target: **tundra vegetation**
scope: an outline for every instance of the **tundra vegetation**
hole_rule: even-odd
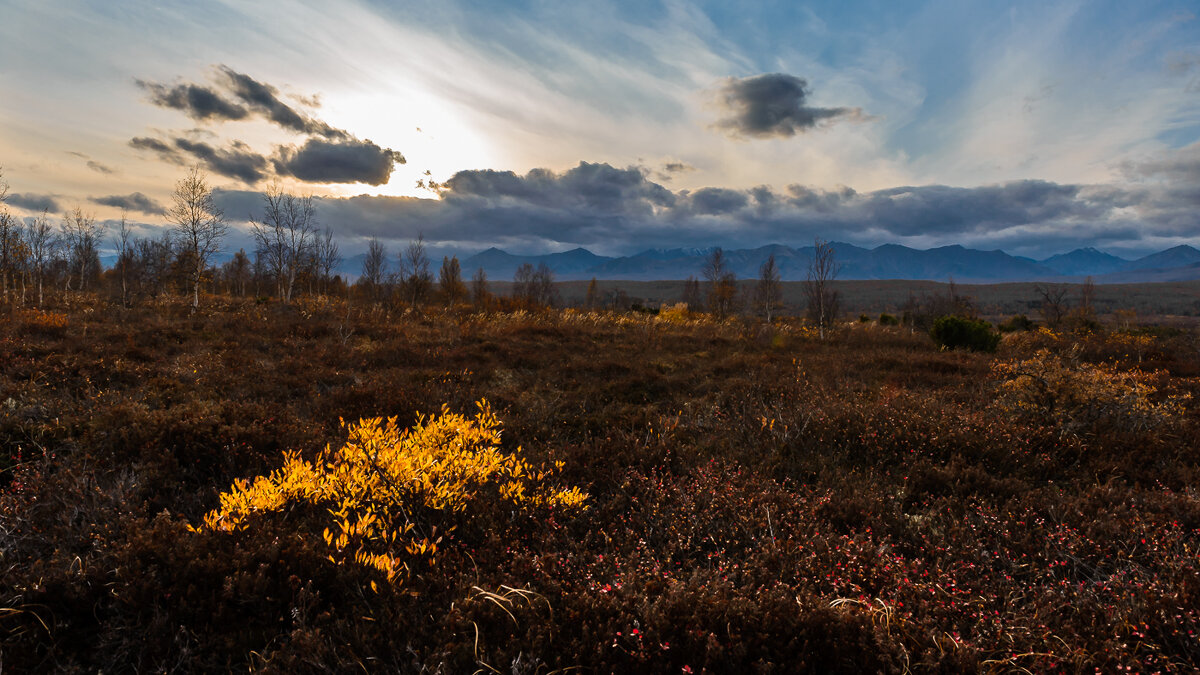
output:
[[[126,246],[129,266],[91,271],[69,264],[40,266],[45,297],[22,290],[36,277],[10,274],[0,322],[0,660],[12,672],[276,671],[515,672],[1189,672],[1200,668],[1200,424],[1196,415],[1200,343],[1192,330],[1140,325],[1135,316],[1061,316],[1055,329],[1015,320],[990,352],[939,346],[931,335],[934,305],[978,322],[958,292],[884,320],[830,322],[734,311],[717,296],[714,313],[695,311],[695,297],[642,311],[545,307],[556,299],[541,270],[524,270],[517,298],[492,292],[479,272],[466,293],[457,261],[445,259],[437,278],[417,246],[392,259],[378,246],[377,273],[353,287],[298,271],[291,298],[273,263],[207,270],[197,296],[192,258],[177,265],[170,241],[132,239]]]

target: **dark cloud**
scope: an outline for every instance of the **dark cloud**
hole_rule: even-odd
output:
[[[246,144],[235,141],[227,148],[217,148],[207,143],[181,138],[175,138],[174,145],[177,149],[190,155],[211,171],[217,174],[238,179],[250,184],[254,184],[268,177],[268,161],[266,157],[252,151]]]
[[[322,121],[303,115],[279,99],[277,88],[221,65],[219,69],[228,84],[230,90],[239,100],[271,121],[282,127],[299,133],[319,135],[327,138],[344,140],[350,138],[347,132],[334,128]]]
[[[91,197],[90,201],[94,203],[152,215],[162,215],[166,213],[165,208],[156,201],[140,192],[135,192],[128,195],[114,195],[99,197]]]
[[[721,188],[704,188],[687,194],[687,212],[699,215],[722,215],[736,212],[746,207],[749,202],[749,195],[745,192]]]
[[[361,141],[354,139],[343,141],[332,141],[313,138],[300,147],[280,147],[273,163],[276,172],[282,175],[290,175],[307,182],[326,183],[349,183],[358,182],[374,185],[388,183],[395,163],[406,163],[402,154],[393,150],[382,148],[370,141]]]
[[[319,199],[321,221],[344,225],[340,234],[403,241],[423,233],[431,242],[468,248],[494,245],[524,251],[583,246],[608,253],[629,253],[649,247],[705,246],[753,247],[768,243],[806,245],[815,237],[870,246],[892,242],[924,247],[957,243],[980,248],[1003,248],[1028,254],[1050,254],[1085,245],[1136,248],[1140,237],[1150,241],[1200,237],[1200,226],[1181,186],[1079,186],[1040,181],[1021,181],[969,188],[934,185],[901,187],[862,193],[846,188],[826,190],[796,185],[777,191],[763,185],[747,190],[712,188],[674,192],[648,178],[646,169],[584,163],[562,173],[539,168],[524,174],[491,170],[460,171],[445,182],[437,199],[362,196],[345,199]],[[221,197],[228,213],[249,213],[258,208],[259,196],[252,192],[226,192]]]
[[[831,191],[811,188],[795,184],[787,186],[787,202],[791,205],[806,210],[822,213],[828,213],[832,212],[858,195],[853,189],[846,187]]]
[[[159,155],[161,159],[178,164],[184,163],[184,158],[177,152],[175,148],[163,141],[149,137],[135,137],[129,141],[129,145],[138,150],[149,152],[153,152]]]
[[[318,183],[363,183],[379,186],[389,181],[395,164],[407,161],[400,152],[357,137],[298,110],[282,100],[277,88],[223,65],[217,67],[220,89],[189,83],[170,86],[138,80],[138,85],[148,92],[154,104],[186,112],[193,119],[227,121],[259,116],[283,128],[310,137],[301,145],[279,145],[270,156],[255,152],[244,143],[235,140],[226,148],[218,147],[194,131],[169,141],[148,137],[133,138],[129,144],[139,150],[156,153],[163,160],[178,164],[197,159],[214,173],[238,179],[252,185],[272,175],[291,176],[303,181]],[[315,107],[320,101],[315,97],[299,99],[304,105]]]
[[[806,80],[792,75],[777,73],[770,73],[742,78],[727,78],[718,91],[719,102],[728,114],[716,122],[715,126],[735,136],[746,136],[759,138],[790,137],[814,127],[822,121],[840,118],[862,119],[863,114],[860,108],[822,108],[805,105],[810,92]]]
[[[129,144],[139,150],[156,153],[161,159],[177,164],[183,164],[197,160],[214,173],[237,179],[252,185],[273,175],[291,176],[303,181],[318,183],[361,183],[380,185],[389,181],[394,165],[406,161],[400,152],[378,146],[372,142],[354,139],[335,141],[313,138],[301,146],[277,146],[274,156],[270,158],[254,151],[244,143],[235,140],[226,148],[219,148],[205,141],[179,137],[168,142],[150,137],[136,137]]]
[[[34,211],[38,212],[45,211],[56,213],[61,211],[60,206],[56,198],[50,195],[46,195],[30,193],[10,193],[6,200],[7,203],[29,211]]]
[[[147,92],[150,102],[158,106],[181,111],[197,121],[236,121],[258,115],[286,129],[302,134],[319,135],[327,138],[343,140],[351,138],[350,134],[296,110],[281,99],[277,88],[222,65],[216,68],[220,76],[218,87],[212,87],[194,83],[178,83],[170,86],[138,79],[136,84]],[[318,101],[316,97],[300,98],[303,104],[315,107]]]
[[[225,98],[212,88],[190,83],[186,83],[169,86],[137,79],[136,84],[148,93],[150,102],[158,106],[182,111],[194,120],[205,121],[212,119],[223,121],[233,121],[245,119],[250,114],[247,109]]]

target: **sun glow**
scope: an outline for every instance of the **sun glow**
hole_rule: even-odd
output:
[[[340,196],[356,195],[365,192],[387,196],[437,197],[434,191],[417,187],[418,180],[443,182],[459,170],[495,166],[503,163],[494,146],[485,135],[473,127],[467,115],[455,105],[406,82],[389,92],[354,90],[331,92],[322,102],[322,115],[333,125],[351,130],[359,137],[401,152],[407,160],[405,164],[396,164],[389,182],[379,186],[348,185],[330,186],[329,191]]]

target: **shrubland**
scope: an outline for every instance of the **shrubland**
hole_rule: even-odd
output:
[[[1200,440],[1195,412],[1200,373],[1195,335],[1179,330],[1020,331],[1004,334],[994,353],[941,349],[926,332],[879,321],[816,330],[801,322],[711,318],[678,305],[656,314],[541,310],[400,309],[303,296],[289,305],[211,298],[195,310],[163,300],[121,309],[94,298],[43,310],[5,310],[0,337],[0,664],[15,672],[200,670],[486,672],[1187,672],[1200,668]]]

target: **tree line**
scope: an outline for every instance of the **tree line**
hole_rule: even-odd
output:
[[[195,166],[176,183],[166,215],[170,226],[156,236],[135,236],[125,215],[111,228],[76,206],[54,224],[48,211],[32,218],[18,219],[5,208],[9,188],[0,169],[0,292],[5,302],[43,306],[49,291],[69,295],[107,286],[125,307],[172,292],[189,297],[193,311],[200,306],[202,290],[240,297],[273,296],[288,304],[300,293],[353,295],[364,300],[416,306],[436,302],[452,306],[469,303],[481,308],[503,300],[491,294],[486,270],[479,267],[468,281],[457,257],[444,257],[436,276],[422,235],[392,256],[378,238],[370,239],[359,279],[351,287],[337,272],[344,259],[330,229],[319,225],[313,196],[289,193],[276,181],[265,189],[260,213],[249,217],[254,250],[240,249],[224,264],[213,264],[230,227],[203,172]],[[752,291],[740,298],[736,278],[721,248],[709,253],[701,271],[705,288],[695,276],[686,279],[682,299],[692,311],[706,311],[722,318],[745,308],[771,321],[783,307],[780,274],[773,255],[764,262]],[[837,317],[838,298],[831,283],[838,273],[831,245],[818,239],[807,279],[808,319],[823,330]],[[508,304],[529,307],[552,306],[561,302],[552,271],[546,264],[523,263],[515,272]],[[584,302],[590,309],[613,303],[600,299],[597,281],[592,279]],[[100,263],[100,251],[107,237],[116,259],[107,271]]]
[[[704,282],[692,275],[685,281],[682,300],[693,311],[706,311],[721,318],[745,309],[771,322],[783,308],[783,296],[781,274],[774,255],[769,255],[759,268],[759,274],[753,286],[739,294],[737,278],[723,250],[719,247],[713,249],[705,258],[701,271]],[[804,288],[807,301],[806,318],[823,333],[838,318],[839,296],[833,285],[839,271],[833,247],[827,242],[817,238],[813,257],[809,264]]]

